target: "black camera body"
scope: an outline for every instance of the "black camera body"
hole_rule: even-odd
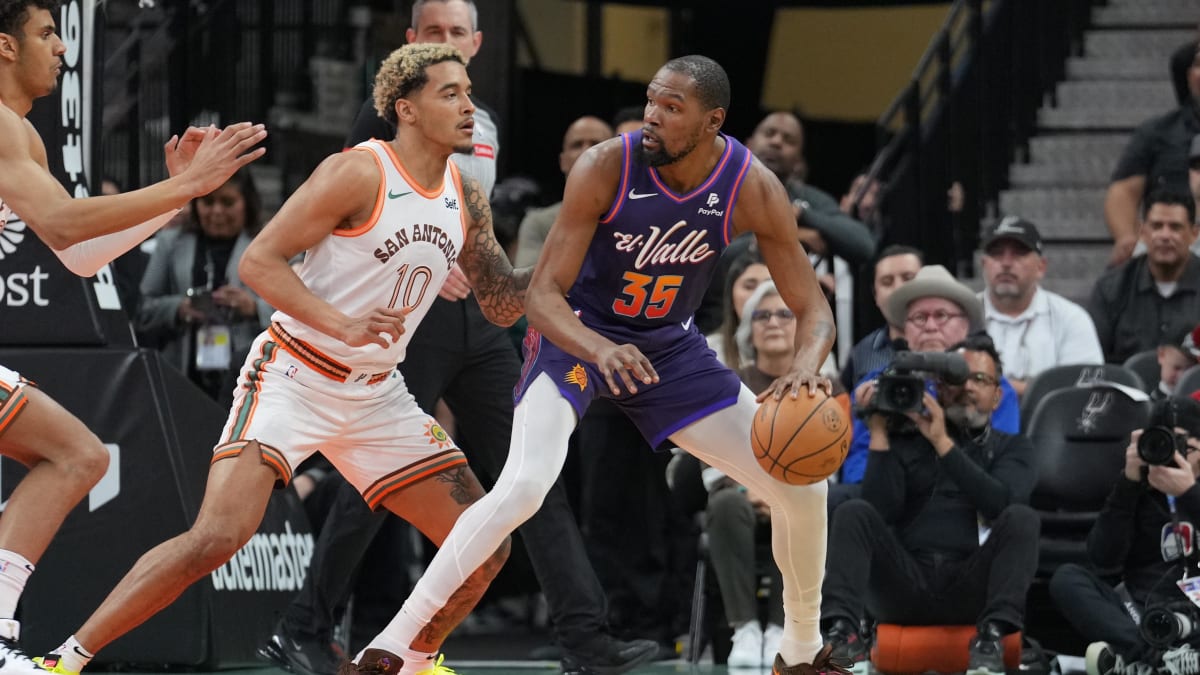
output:
[[[1200,630],[1200,613],[1190,601],[1177,601],[1149,607],[1144,611],[1139,626],[1140,633],[1147,643],[1158,649],[1165,649],[1179,645],[1183,641],[1188,640]]]
[[[877,380],[875,393],[866,414],[877,412],[899,414],[922,411],[926,379],[937,379],[947,384],[960,385],[967,381],[968,369],[965,359],[961,354],[950,352],[923,352],[899,351]]]

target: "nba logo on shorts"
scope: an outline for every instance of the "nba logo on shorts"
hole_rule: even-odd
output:
[[[294,379],[298,371],[297,366],[293,365],[289,365],[286,370],[285,373],[287,377]]]

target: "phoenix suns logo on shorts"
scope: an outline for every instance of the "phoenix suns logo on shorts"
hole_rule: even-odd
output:
[[[586,370],[580,364],[576,364],[564,377],[565,382],[577,385],[581,392],[585,390],[588,384],[588,378]]]
[[[440,425],[433,421],[430,421],[425,423],[424,432],[425,436],[429,439],[429,444],[435,445],[440,449],[454,445],[448,435]]]

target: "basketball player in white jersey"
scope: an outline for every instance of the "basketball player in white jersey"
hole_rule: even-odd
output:
[[[193,529],[147,552],[78,632],[42,662],[57,672],[77,672],[92,654],[172,602],[188,586],[227,561],[257,530],[273,486],[290,480],[294,468],[319,449],[373,508],[385,508],[406,519],[439,546],[461,513],[484,493],[461,452],[431,417],[416,406],[395,366],[404,356],[406,343],[456,261],[469,279],[485,316],[497,324],[510,325],[522,314],[529,269],[514,271],[493,233],[490,208],[477,180],[461,175],[448,156],[471,147],[474,111],[464,60],[456,48],[441,44],[409,44],[390,55],[377,74],[374,97],[380,114],[397,123],[398,134],[392,142],[369,141],[325,160],[249,246],[239,267],[243,280],[278,310],[271,328],[259,337],[245,362],[230,417],[215,451],[204,500]],[[449,605],[430,614],[422,633],[408,644],[382,633],[348,668],[406,675],[443,670],[432,660],[447,634],[468,614],[509,554],[507,540],[454,593]],[[297,274],[287,262],[302,250],[309,252]]]
[[[166,162],[172,178],[147,188],[116,196],[74,199],[49,171],[45,144],[26,117],[35,99],[51,94],[56,86],[66,48],[57,34],[54,16],[59,4],[48,0],[0,0],[0,225],[20,234],[27,229],[45,241],[71,271],[87,277],[161,228],[191,198],[205,195],[223,184],[239,168],[262,155],[264,150],[249,150],[266,136],[261,126],[235,125],[222,131],[190,129],[180,138],[173,137],[166,145]],[[15,646],[20,631],[13,614],[28,577],[67,515],[104,474],[109,453],[83,423],[13,371],[0,365],[0,453],[30,467],[30,471],[8,498],[0,524],[0,675],[42,672]],[[0,317],[0,331],[12,319]]]

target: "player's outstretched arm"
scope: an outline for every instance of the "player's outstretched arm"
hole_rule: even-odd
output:
[[[829,391],[829,380],[817,375],[834,343],[835,331],[832,312],[818,282],[811,264],[798,240],[795,221],[786,191],[776,176],[755,158],[738,199],[733,217],[737,230],[755,232],[763,259],[784,302],[796,315],[796,354],[791,372],[759,395],[760,401],[772,394],[779,396],[789,390],[795,395],[802,385],[812,390],[819,386]]]
[[[532,274],[532,268],[514,269],[505,252],[496,239],[489,202],[478,181],[464,174],[462,181],[468,224],[464,246],[457,263],[469,280],[485,317],[491,322],[506,327],[516,322],[525,311],[525,296]]]
[[[137,226],[185,204],[190,199],[207,194],[221,185],[239,168],[261,156],[265,149],[251,150],[267,135],[263,127],[246,123],[206,132],[190,157],[185,157],[181,173],[152,186],[117,195],[73,199],[48,170],[44,145],[31,123],[0,105],[0,138],[23,139],[27,142],[0,142],[0,198],[17,214],[54,250],[63,250],[77,243]]]
[[[372,216],[382,176],[376,164],[367,152],[351,151],[327,157],[286,202],[246,249],[238,267],[241,280],[270,305],[307,325],[351,346],[377,344],[384,348],[391,347],[386,335],[394,341],[403,333],[405,309],[379,308],[361,317],[350,317],[310,291],[288,262],[300,253],[312,248],[337,229],[350,229],[363,224]]]

